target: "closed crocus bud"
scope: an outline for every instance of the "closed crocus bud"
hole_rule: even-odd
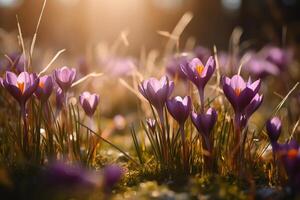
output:
[[[158,112],[162,113],[162,110],[167,100],[171,94],[174,88],[174,82],[169,80],[167,76],[163,76],[160,80],[158,80],[154,78],[150,78],[146,80],[145,80],[140,84],[138,88],[141,94],[156,108]]]
[[[104,182],[103,180],[104,187],[107,193],[108,192],[109,192],[115,184],[117,184],[120,180],[123,174],[124,173],[122,168],[120,166],[116,165],[108,165],[110,166],[106,166],[103,170],[103,174]]]
[[[79,102],[82,107],[87,115],[90,117],[92,117],[94,113],[95,112],[99,102],[99,95],[95,94],[92,94],[88,92],[83,92],[79,97]]]
[[[156,121],[154,119],[150,119],[150,118],[146,120],[146,122],[148,126],[149,129],[153,132],[155,132],[156,125]]]
[[[10,94],[18,101],[20,105],[24,107],[27,101],[35,91],[37,88],[39,83],[39,79],[35,73],[29,74],[31,73],[25,72],[21,72],[18,76],[12,72],[8,71],[6,73],[5,79],[3,79],[2,83],[3,85]]]
[[[266,123],[266,127],[269,138],[272,143],[277,141],[280,135],[281,131],[281,126],[282,128],[281,121],[278,117],[273,117],[273,118],[267,121]]]
[[[235,75],[231,78],[226,77],[222,77],[222,84],[224,93],[226,97],[233,107],[235,111],[236,114],[240,114],[244,112],[246,107],[247,107],[258,92],[260,88],[260,84],[261,82],[262,81],[258,80],[252,83],[252,82],[249,78],[249,82],[245,82],[243,78],[239,75]]]
[[[204,134],[205,137],[209,137],[209,135],[213,128],[217,120],[217,113],[214,108],[210,108],[203,114],[198,114],[192,111],[191,118],[194,125],[200,133]]]
[[[72,68],[69,68],[65,66],[64,67],[57,69],[54,72],[54,77],[56,82],[63,91],[64,92],[65,92],[71,87],[73,82],[74,82],[76,74],[76,69]]]
[[[167,108],[169,112],[176,121],[181,125],[183,125],[189,116],[189,115],[191,111],[191,99],[189,96],[185,96],[184,98],[179,97],[181,96],[177,96],[167,101]]]
[[[39,84],[35,92],[35,96],[40,100],[44,102],[47,101],[51,94],[53,89],[53,81],[51,76],[46,75],[41,77],[40,78]]]

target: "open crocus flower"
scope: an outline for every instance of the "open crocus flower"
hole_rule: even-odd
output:
[[[215,63],[213,58],[211,55],[205,65],[205,67],[202,63],[198,58],[195,58],[190,61],[188,65],[181,65],[181,69],[188,79],[194,83],[198,90],[199,91],[200,99],[202,110],[204,109],[204,88],[207,83],[211,77],[215,69]]]
[[[31,73],[25,72],[21,72],[18,76],[12,72],[8,71],[6,73],[5,79],[1,80],[3,85],[6,89],[20,104],[22,108],[25,108],[26,101],[28,100],[30,96],[34,93],[37,88],[39,83],[39,79],[35,73],[29,74]]]
[[[64,92],[65,92],[70,88],[72,84],[75,79],[76,73],[76,69],[72,68],[69,68],[65,66],[59,69],[56,69],[54,73],[54,77],[56,82],[63,91]]]
[[[146,80],[145,80],[140,84],[138,88],[140,92],[156,109],[161,117],[162,117],[163,108],[167,100],[171,94],[174,88],[174,82],[169,80],[167,76],[164,76],[159,80],[155,78],[150,78]]]
[[[179,97],[181,96],[177,96],[167,101],[166,105],[169,112],[176,121],[181,125],[183,125],[189,116],[189,115],[191,111],[191,99],[189,96],[185,96],[184,98]]]
[[[90,117],[92,117],[98,105],[99,101],[99,95],[95,94],[92,94],[88,92],[83,92],[79,97],[79,101],[86,114]]]
[[[245,82],[243,78],[239,75],[234,75],[231,79],[227,77],[222,77],[222,84],[224,93],[226,97],[234,108],[236,114],[242,114],[247,106],[248,106],[257,93],[260,88],[260,84],[261,82],[262,81],[258,80],[252,83],[250,79],[248,82]]]
[[[194,112],[192,112],[191,117],[192,121],[198,132],[202,134],[206,142],[208,142],[210,133],[212,130],[217,120],[217,113],[214,108],[210,108],[203,114],[198,114]]]
[[[41,77],[40,76],[40,80],[37,88],[35,92],[36,97],[40,100],[44,102],[47,101],[51,94],[53,89],[53,81],[51,76],[46,75]]]
[[[195,84],[198,89],[200,88],[203,89],[211,77],[215,69],[215,63],[213,57],[209,57],[208,61],[207,61],[205,67],[202,63],[198,58],[195,58],[190,61],[188,65],[181,65],[181,68],[183,72],[187,77],[190,80]]]

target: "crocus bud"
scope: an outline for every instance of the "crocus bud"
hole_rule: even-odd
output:
[[[217,120],[217,113],[214,108],[209,108],[206,113],[202,114],[198,114],[192,111],[191,118],[194,125],[201,134],[204,134],[205,137],[209,137],[209,135],[213,128]]]
[[[169,112],[172,116],[180,125],[184,124],[187,119],[188,118],[191,111],[191,99],[189,96],[185,96],[184,98],[179,97],[181,96],[177,96],[167,101],[167,108]]]
[[[150,119],[150,118],[146,120],[146,122],[148,126],[149,129],[153,132],[155,132],[156,125],[156,121],[154,119]]]
[[[167,100],[171,94],[174,88],[174,82],[169,80],[167,76],[163,76],[160,80],[158,80],[154,78],[150,78],[146,80],[145,80],[140,84],[138,88],[141,94],[156,108],[158,112],[162,113],[162,110]]]
[[[76,69],[72,68],[69,68],[65,66],[59,69],[56,69],[54,73],[54,77],[56,82],[63,91],[64,92],[66,92],[72,85],[72,84],[75,79],[76,73]]]
[[[92,94],[88,92],[83,92],[79,97],[79,102],[82,107],[87,115],[90,117],[92,117],[94,113],[95,112],[99,102],[99,95],[95,94]]]
[[[37,88],[35,92],[35,96],[41,101],[47,101],[51,94],[53,89],[53,84],[52,77],[47,75],[40,77],[40,80]]]
[[[271,142],[277,142],[278,139],[280,135],[281,131],[281,126],[282,128],[281,121],[278,117],[273,117],[273,118],[267,121],[266,123],[266,127],[269,138]]]

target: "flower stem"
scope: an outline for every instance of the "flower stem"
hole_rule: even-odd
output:
[[[205,101],[204,98],[204,90],[201,88],[198,89],[200,99],[201,113],[204,113],[205,102],[203,101]]]
[[[187,153],[188,151],[186,143],[186,139],[184,129],[184,124],[181,124],[180,126],[180,130],[182,142],[182,149],[183,163],[184,169],[187,174],[189,170],[189,163],[187,157]]]
[[[23,149],[25,156],[27,156],[28,150],[28,128],[26,113],[26,108],[25,103],[21,105],[21,114],[23,122]]]

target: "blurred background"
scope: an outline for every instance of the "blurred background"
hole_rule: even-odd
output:
[[[171,32],[184,13],[190,11],[195,15],[185,30],[181,39],[183,45],[189,37],[194,37],[197,44],[211,48],[215,43],[219,49],[227,49],[231,33],[236,26],[241,26],[244,32],[241,40],[251,40],[254,46],[258,47],[269,42],[281,46],[283,26],[287,28],[287,43],[300,44],[300,0],[294,0],[48,0],[38,35],[38,43],[39,47],[58,49],[65,48],[74,55],[79,55],[83,53],[88,45],[92,45],[104,41],[109,44],[113,43],[121,32],[125,30],[129,32],[128,40],[131,46],[128,50],[131,55],[138,55],[142,47],[146,49],[159,49],[166,45],[166,39],[157,33],[158,30]],[[43,1],[39,0],[0,0],[0,23],[1,33],[17,31],[17,24],[16,15],[18,15],[24,37],[32,37],[34,32]]]

